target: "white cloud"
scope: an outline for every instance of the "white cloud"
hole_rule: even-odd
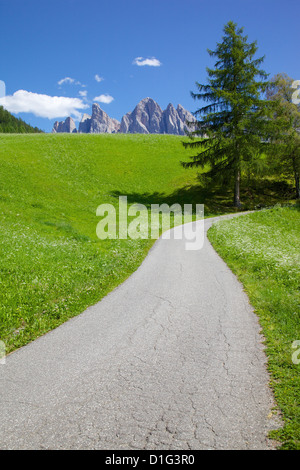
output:
[[[104,78],[99,76],[97,73],[94,77],[97,82],[100,82],[104,80]]]
[[[61,84],[67,83],[71,84],[75,82],[75,79],[74,79],[70,77],[66,77],[58,81],[58,85],[63,85]]]
[[[94,101],[101,102],[99,103],[104,103],[108,104],[112,102],[114,99],[113,97],[107,94],[103,94],[99,96],[94,98]]]
[[[80,81],[76,80],[73,78],[69,77],[65,77],[57,82],[59,86],[63,85],[64,84],[74,84],[82,87],[86,87],[86,85],[83,85]]]
[[[133,64],[140,66],[149,66],[158,67],[162,65],[162,64],[159,60],[154,57],[150,58],[149,58],[138,57],[134,59]]]
[[[50,119],[62,117],[73,116],[79,119],[81,114],[78,110],[84,109],[90,107],[81,100],[80,98],[75,98],[52,96],[34,93],[23,90],[17,90],[14,94],[0,98],[0,105],[1,105],[10,112],[17,114],[20,113],[32,113],[36,116]]]
[[[79,91],[79,95],[82,97],[86,97],[87,95],[87,90],[83,90],[85,91]]]

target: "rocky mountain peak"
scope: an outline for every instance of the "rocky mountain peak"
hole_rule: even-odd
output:
[[[122,133],[165,134],[185,135],[186,120],[193,121],[195,120],[192,114],[179,105],[175,108],[173,104],[169,103],[166,109],[163,111],[156,101],[148,96],[140,101],[133,110],[122,117],[121,123],[115,119],[109,117],[107,113],[103,111],[98,103],[94,103],[92,107],[92,115],[83,114],[78,130],[79,133],[114,133],[118,132]],[[68,118],[60,123],[56,122],[53,128],[53,132],[76,132],[76,127],[72,118]]]
[[[77,131],[76,126],[74,121],[71,117],[67,117],[65,121],[59,121],[61,122],[56,121],[54,124],[52,132],[55,133],[76,133]]]
[[[92,116],[84,115],[80,124],[80,131],[83,132],[85,127],[89,126],[88,133],[114,133],[118,132],[120,127],[120,123],[116,119],[110,118],[106,112],[102,110],[98,103],[94,103],[92,107]]]
[[[82,117],[81,121],[79,124],[78,132],[81,133],[88,133],[90,132],[91,122],[91,116],[85,113],[84,113]]]

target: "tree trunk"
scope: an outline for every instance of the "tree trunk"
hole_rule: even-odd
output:
[[[296,163],[296,159],[294,155],[292,157],[292,161],[294,173],[295,183],[296,195],[296,199],[300,199],[300,187],[299,174],[298,169]]]
[[[295,178],[296,194],[296,199],[300,199],[300,187],[299,174],[297,173],[295,173]]]
[[[240,171],[241,170],[237,169],[235,174],[235,178],[234,197],[234,206],[240,209],[242,205],[240,199]]]

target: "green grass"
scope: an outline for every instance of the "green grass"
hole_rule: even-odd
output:
[[[118,205],[118,195],[127,195],[129,204],[139,202],[148,205],[158,202],[193,202],[188,191],[197,181],[197,171],[185,171],[179,163],[186,155],[179,136],[110,135],[38,135],[0,135],[0,284],[0,339],[6,343],[7,352],[14,350],[57,326],[96,302],[128,277],[141,263],[154,240],[99,240],[96,235],[96,226],[100,219],[96,214],[96,208],[103,203]],[[192,199],[202,202],[195,192]]]
[[[119,195],[126,195],[130,204],[137,202],[148,206],[155,203],[205,203],[205,217],[234,211],[232,205],[232,191],[221,187],[205,187],[200,183],[196,169],[186,170],[179,163],[188,159],[188,154],[181,144],[183,137],[162,135],[70,135],[64,134],[0,135],[0,339],[5,342],[7,354],[56,327],[98,301],[128,277],[141,263],[154,241],[150,240],[99,240],[96,235],[96,226],[100,219],[95,215],[99,204],[110,203],[117,207]],[[275,437],[281,440],[285,448],[299,448],[299,366],[292,363],[292,341],[300,340],[299,323],[299,209],[276,208],[233,220],[211,228],[209,235],[217,249],[245,285],[250,298],[260,317],[267,343],[270,369],[277,401],[286,422],[284,429],[275,433]],[[294,190],[288,183],[271,179],[253,181],[243,178],[241,192],[245,210],[292,199]]]
[[[129,276],[141,263],[154,240],[99,240],[96,235],[96,226],[100,219],[96,215],[96,209],[100,204],[109,203],[117,206],[119,195],[127,195],[129,205],[135,202],[145,204],[148,208],[155,203],[205,203],[205,217],[234,211],[232,205],[233,193],[221,187],[204,187],[200,184],[197,169],[185,170],[179,162],[188,160],[189,154],[180,143],[187,138],[167,135],[97,135],[39,134],[16,135],[0,134],[0,284],[0,339],[6,343],[7,352],[14,350],[57,326],[99,300]],[[247,209],[261,203],[270,204],[281,198],[285,200],[290,197],[290,186],[284,183],[265,180],[259,183],[259,196],[256,186],[258,182],[244,181],[242,196]]]
[[[281,442],[283,449],[300,449],[300,364],[295,364],[291,357],[296,351],[292,347],[294,341],[300,341],[300,209],[298,205],[293,207],[276,207],[251,214],[228,221],[223,221],[215,225],[209,230],[208,235],[214,247],[241,281],[259,317],[266,343],[266,351],[268,358],[268,365],[272,380],[272,385],[277,403],[284,419],[284,428],[271,432],[271,437]]]

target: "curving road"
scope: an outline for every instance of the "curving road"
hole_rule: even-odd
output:
[[[5,365],[0,365],[0,449],[7,449],[211,449],[273,449],[273,444],[267,440],[267,432],[277,425],[269,415],[273,405],[259,325],[241,285],[205,237],[204,246],[200,251],[185,251],[185,240],[158,240],[138,270],[125,282],[97,304],[53,331],[7,357]],[[205,219],[205,232],[211,225],[216,219]]]

